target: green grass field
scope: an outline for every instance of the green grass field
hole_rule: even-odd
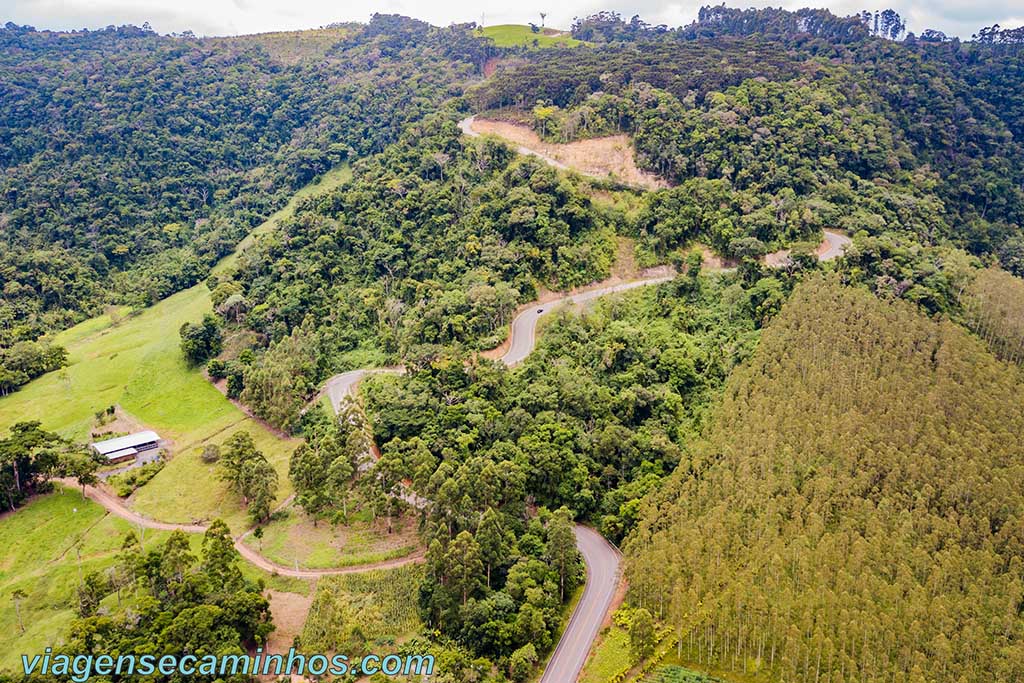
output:
[[[590,657],[586,663],[579,679],[580,683],[605,683],[624,669],[627,664],[633,661],[633,657],[630,651],[629,636],[624,629],[613,625],[602,635]]]
[[[574,47],[588,44],[582,41],[572,38],[568,33],[552,35],[544,30],[538,33],[533,33],[529,25],[508,24],[485,27],[478,31],[479,34],[492,39],[497,47],[517,47],[521,46],[530,47]]]
[[[203,464],[197,455],[202,443],[220,442],[237,430],[247,430],[278,470],[281,482],[279,499],[291,494],[286,474],[288,457],[298,441],[280,438],[239,410],[202,376],[200,370],[187,367],[178,347],[178,329],[183,322],[199,320],[211,307],[206,285],[199,285],[170,297],[115,326],[93,319],[56,336],[56,342],[69,348],[69,366],[63,371],[47,374],[0,401],[0,429],[22,420],[39,420],[44,427],[76,440],[87,441],[95,412],[109,405],[118,404],[135,419],[171,441],[173,457],[153,480],[136,493],[131,505],[142,514],[165,521],[184,522],[222,517],[237,531],[245,525],[245,512],[217,477],[216,467]]]
[[[311,519],[297,508],[291,506],[283,517],[276,519],[264,527],[263,537],[258,539],[250,535],[245,538],[245,544],[279,564],[312,569],[330,568],[370,564],[410,555],[420,547],[415,519],[407,518],[396,521],[392,535],[387,534],[383,519],[373,524],[366,513],[351,514],[349,525],[336,527],[322,520],[315,527]]]
[[[20,671],[20,655],[39,653],[47,646],[56,646],[75,616],[73,609],[75,590],[81,576],[113,565],[125,535],[134,530],[146,551],[167,540],[169,532],[141,529],[122,519],[109,514],[98,505],[82,497],[77,489],[58,488],[57,493],[36,498],[15,513],[8,513],[0,517],[0,616],[0,671]],[[308,581],[272,576],[243,562],[238,565],[249,580],[262,580],[269,586],[277,590],[308,594],[312,588]],[[18,588],[28,595],[20,603],[22,633],[12,595]],[[197,534],[190,537],[194,553],[200,552],[202,536]]]
[[[57,335],[55,341],[69,350],[69,366],[61,371],[47,374],[0,401],[0,430],[22,420],[40,420],[44,427],[74,439],[87,441],[95,412],[115,403],[137,420],[172,441],[173,458],[156,477],[134,495],[130,505],[139,512],[156,519],[175,522],[223,518],[236,533],[246,526],[245,511],[219,480],[217,467],[203,464],[197,455],[206,442],[220,443],[235,431],[246,430],[279,472],[279,502],[292,493],[287,476],[287,461],[298,440],[280,438],[237,408],[203,377],[199,369],[188,368],[180,354],[178,328],[185,322],[199,320],[211,307],[207,286],[200,284],[166,299],[132,317],[120,319],[116,326],[109,315],[93,318]],[[337,186],[352,175],[347,164],[325,175],[319,182],[302,189],[287,205],[258,228],[238,247],[242,250],[292,212],[300,199]],[[232,254],[216,267],[221,270],[231,265],[236,257]]]
[[[20,666],[20,654],[40,653],[44,647],[58,644],[57,640],[74,617],[72,606],[79,575],[105,568],[113,563],[125,534],[134,529],[130,523],[107,514],[100,506],[82,498],[78,490],[60,489],[63,492],[37,498],[15,513],[6,514],[0,521],[0,547],[3,551],[0,561],[0,670],[11,671]],[[166,539],[168,533],[148,530],[144,537],[137,531],[146,549]],[[21,633],[12,595],[17,588],[28,594],[20,603],[21,619],[26,631]]]

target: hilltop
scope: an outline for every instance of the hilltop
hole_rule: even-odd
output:
[[[530,25],[506,24],[502,25],[486,26],[476,30],[477,35],[491,39],[497,47],[502,48],[522,47],[533,48],[564,47],[577,47],[586,43],[574,38],[569,32],[551,28],[543,28]]]

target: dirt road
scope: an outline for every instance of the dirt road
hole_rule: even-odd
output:
[[[278,564],[263,556],[245,544],[244,539],[252,532],[249,530],[234,538],[234,547],[245,560],[269,573],[295,578],[314,579],[324,576],[358,573],[381,569],[389,569],[423,561],[425,553],[421,551],[405,557],[369,564],[321,570],[293,568]],[[196,523],[191,524],[162,522],[145,517],[125,506],[121,500],[96,487],[86,485],[84,492],[86,497],[100,505],[110,513],[140,527],[166,531],[181,531],[187,533],[206,533],[208,525]],[[74,490],[83,490],[74,480],[59,478],[58,482]],[[283,505],[287,505],[291,501],[286,501]]]
[[[521,145],[513,146],[518,154],[529,155],[538,157],[550,165],[561,170],[571,170],[569,167],[553,158],[542,153]],[[476,116],[470,116],[460,121],[458,125],[461,131],[466,135],[472,137],[478,137],[481,135],[472,128]]]

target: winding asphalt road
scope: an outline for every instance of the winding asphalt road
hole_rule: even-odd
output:
[[[336,414],[338,413],[342,402],[346,397],[355,397],[359,382],[367,375],[384,373],[395,374],[404,374],[405,368],[400,367],[359,369],[336,375],[327,380],[319,396],[327,395]]]
[[[510,367],[522,362],[536,347],[536,329],[540,318],[565,304],[576,303],[585,303],[612,293],[625,291],[639,287],[669,281],[675,275],[662,275],[653,277],[591,289],[544,303],[531,304],[515,317],[512,323],[509,349],[499,360]]]
[[[612,604],[619,583],[621,554],[597,532],[578,524],[574,529],[577,544],[586,566],[587,579],[584,591],[546,667],[540,683],[571,683],[576,681],[588,656],[591,647]],[[634,281],[601,286],[543,303],[537,302],[529,305],[513,319],[511,328],[509,349],[499,360],[510,367],[523,361],[536,347],[537,339],[536,330],[539,319],[565,304],[585,303],[610,294],[670,280],[673,275],[660,275]],[[326,382],[322,393],[328,396],[336,412],[344,398],[355,396],[359,382],[368,374],[380,372],[403,373],[404,367],[361,369],[335,375]]]
[[[843,255],[846,249],[852,242],[851,238],[836,232],[828,230],[824,230],[824,241],[818,251],[818,259],[821,261],[830,261]]]
[[[613,601],[619,583],[621,554],[597,532],[587,527],[577,525],[574,530],[578,546],[586,566],[587,578],[584,591],[546,667],[540,683],[573,683],[578,677]],[[536,347],[536,329],[540,318],[564,304],[585,303],[609,294],[670,280],[672,275],[661,275],[635,281],[602,286],[547,302],[528,305],[512,322],[509,348],[499,360],[510,367],[520,364]],[[323,570],[311,570],[291,568],[275,563],[250,548],[243,541],[251,530],[234,538],[234,546],[242,557],[263,570],[285,576],[308,579],[396,567],[423,561],[423,553],[374,564]],[[85,486],[85,495],[113,514],[142,527],[169,531],[178,530],[190,533],[204,533],[208,527],[200,524],[177,524],[156,521],[135,513],[118,499],[95,487]],[[368,374],[383,372],[404,374],[404,367],[359,369],[336,375],[327,381],[320,395],[327,394],[336,413],[346,396],[354,396],[360,381]],[[818,252],[819,259],[825,261],[841,256],[851,240],[837,232],[825,231],[825,238]],[[559,168],[565,168],[563,164],[521,146],[517,151],[539,157]],[[478,136],[472,129],[473,116],[459,122],[460,128],[469,136]],[[778,251],[765,260],[772,266],[773,257],[781,262],[788,254]],[[74,481],[63,481],[70,487],[77,487]]]
[[[618,550],[614,547],[596,531],[588,527],[577,525],[575,531],[578,548],[583,556],[587,572],[587,579],[583,594],[548,662],[539,683],[571,683],[576,681],[585,663],[592,645],[598,634],[616,593],[620,577],[619,569],[621,556]]]
[[[613,601],[619,584],[621,556],[618,550],[593,529],[579,525],[574,528],[577,544],[586,566],[587,578],[583,594],[546,666],[540,683],[572,683],[577,680]],[[660,275],[634,281],[602,286],[549,301],[530,304],[512,320],[509,347],[499,360],[511,368],[524,361],[535,348],[537,341],[536,331],[540,318],[563,305],[585,303],[606,295],[671,280],[675,275]],[[359,382],[368,374],[379,372],[404,373],[404,367],[374,369],[361,369],[335,375],[326,382],[323,392],[329,397],[336,413],[344,397],[355,397]],[[827,261],[842,255],[851,240],[837,232],[825,231],[824,240],[818,251],[818,260]],[[518,152],[539,157],[556,167],[564,169],[565,165],[525,147],[517,147]],[[789,253],[784,251],[767,256],[765,260],[770,265],[784,265]],[[459,122],[460,129],[469,136],[475,137],[480,134],[472,130],[473,116]]]

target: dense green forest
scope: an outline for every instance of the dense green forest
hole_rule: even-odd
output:
[[[98,311],[105,303],[144,306],[201,280],[213,264],[298,188],[343,159],[378,152],[395,140],[406,122],[416,120],[459,91],[457,84],[477,71],[489,48],[463,28],[436,29],[422,22],[378,15],[367,26],[355,26],[321,58],[279,61],[259,41],[166,36],[132,27],[61,34],[8,25],[0,31],[0,244],[3,287],[0,297],[0,346],[32,338]]]
[[[1024,501],[1018,483],[1024,471],[1017,436],[1022,428],[1022,382],[1018,369],[999,362],[959,326],[927,319],[905,302],[882,303],[862,289],[844,287],[834,279],[815,278],[803,283],[764,334],[752,361],[731,376],[709,432],[662,489],[645,503],[640,525],[626,546],[632,597],[675,627],[681,647],[694,661],[740,671],[753,665],[772,671],[778,680],[1014,681],[1024,676],[1024,625],[1021,618]]]
[[[597,49],[552,51],[502,70],[471,94],[477,108],[527,112],[539,134],[563,141],[624,131],[634,133],[639,164],[676,182],[683,208],[694,213],[714,211],[713,219],[681,220],[690,233],[677,229],[657,237],[655,248],[700,235],[727,251],[732,237],[754,237],[769,242],[813,234],[822,224],[875,234],[890,231],[908,232],[925,245],[950,240],[976,254],[997,256],[1005,267],[1020,274],[1020,224],[1024,216],[1022,110],[1019,32],[983,30],[984,38],[967,44],[932,35],[897,42],[874,36],[862,18],[839,19],[819,12],[744,11],[707,7],[699,24],[676,31],[655,30],[605,15],[598,24],[613,42]],[[707,209],[703,198],[710,190],[733,204],[724,210]],[[889,36],[901,22],[898,16],[881,21],[877,33]]]
[[[759,334],[754,316],[765,313],[763,290],[782,286],[773,277],[746,289],[742,283],[705,279],[695,267],[672,282],[597,305],[583,314],[566,310],[548,326],[538,350],[514,373],[499,363],[455,353],[440,356],[402,376],[384,375],[365,380],[366,416],[350,404],[334,422],[317,410],[304,418],[308,444],[297,449],[289,470],[304,510],[326,519],[347,512],[356,500],[389,518],[410,507],[419,508],[429,548],[420,604],[425,622],[480,656],[507,663],[526,657],[532,644],[532,663],[553,644],[560,605],[580,579],[570,519],[586,519],[619,542],[636,522],[641,499],[682,461],[731,369],[750,355]],[[366,459],[367,437],[380,445],[380,459]],[[528,514],[533,506],[540,506],[540,516]]]
[[[236,376],[241,398],[275,425],[292,429],[302,407],[326,377],[346,368],[346,354],[361,350],[375,353],[378,359],[401,359],[423,364],[447,347],[488,348],[500,342],[510,315],[519,303],[534,298],[538,284],[558,289],[575,287],[608,276],[614,248],[614,226],[578,187],[538,160],[517,158],[507,147],[491,140],[465,143],[451,115],[439,114],[409,128],[399,141],[382,154],[354,164],[355,179],[338,190],[309,201],[293,220],[243,256],[234,274],[211,281],[215,301],[233,324],[227,307],[237,306],[241,325],[266,341],[266,353],[230,360],[223,373]],[[365,363],[365,354],[355,354],[355,362]]]

